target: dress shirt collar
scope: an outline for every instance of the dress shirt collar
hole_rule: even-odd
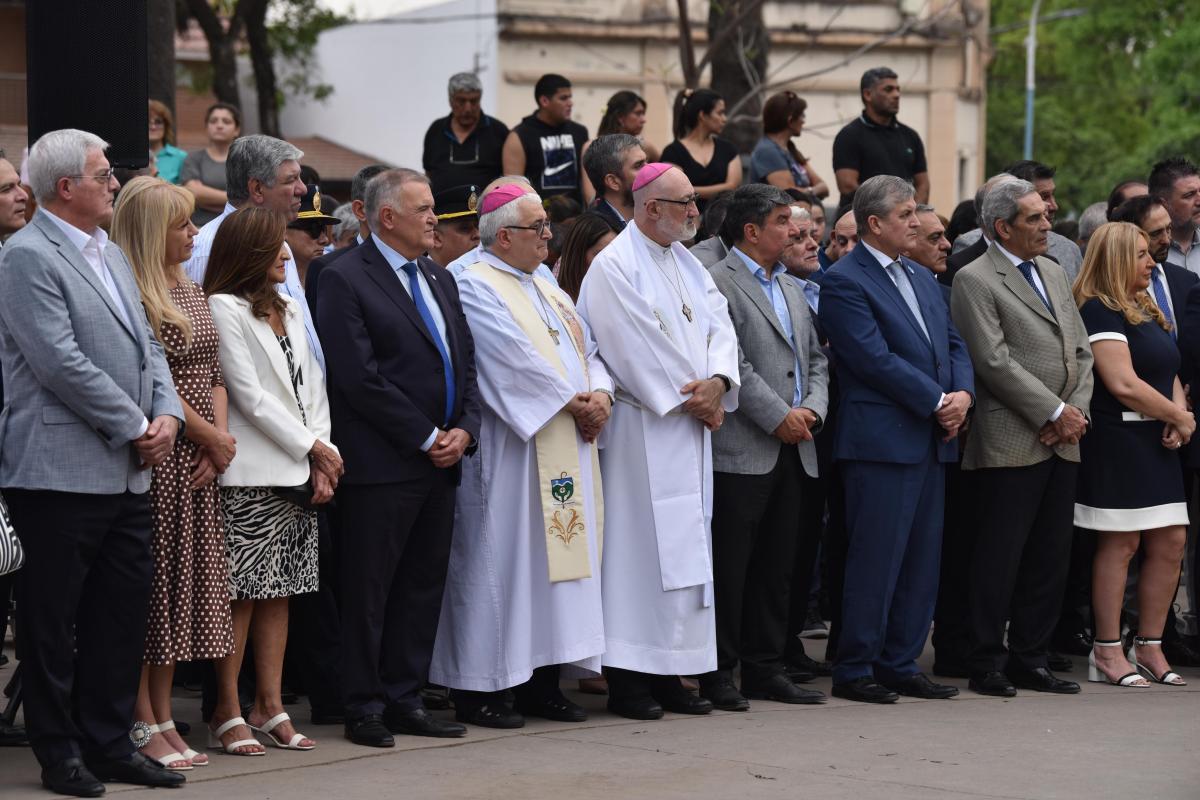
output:
[[[777,263],[773,265],[769,274],[766,269],[759,264],[738,248],[733,246],[731,252],[736,253],[754,276],[762,282],[766,283],[771,281],[778,275],[786,271],[782,264]]]
[[[1188,252],[1190,254],[1192,250],[1200,246],[1200,226],[1193,233],[1192,242]],[[1173,237],[1170,242],[1169,248],[1175,251],[1182,253],[1182,249]]]
[[[1036,257],[1033,259],[1024,260],[1019,258],[1006,249],[997,241],[994,242],[1001,253],[1015,266],[1019,266],[1027,261],[1035,265],[1036,267]]]
[[[108,243],[108,237],[103,228],[97,227],[94,232],[90,234],[76,227],[50,212],[43,206],[40,210],[67,236],[69,241],[82,253],[90,242],[95,241],[101,252]]]
[[[893,263],[900,261],[899,257],[893,259],[866,242],[860,239],[860,242],[865,248],[885,270]],[[900,263],[904,266],[903,262]]]
[[[372,234],[371,239],[375,244],[385,259],[395,272],[400,273],[405,265],[411,262],[415,262],[417,259],[408,259],[385,243],[381,238]]]
[[[532,281],[534,275],[523,271],[509,264],[498,256],[483,248],[478,256],[480,260],[502,271],[512,275],[523,282],[527,282]]]
[[[362,245],[365,241],[362,236],[360,232],[359,234],[356,234],[356,240],[358,245]]]

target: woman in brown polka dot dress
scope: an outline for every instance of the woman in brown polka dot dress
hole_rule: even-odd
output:
[[[122,189],[114,212],[112,236],[131,261],[149,323],[163,346],[186,416],[185,435],[177,438],[172,456],[154,469],[150,489],[155,567],[149,608],[142,680],[135,711],[137,720],[150,725],[150,737],[141,752],[174,770],[207,765],[207,756],[188,748],[173,726],[170,697],[175,662],[222,658],[233,652],[228,565],[216,478],[234,456],[235,442],[227,431],[227,399],[218,360],[218,336],[202,289],[184,275],[180,265],[190,256],[196,228],[190,222],[193,200],[187,191],[154,178],[137,177]],[[144,738],[147,733],[136,726],[133,735]]]

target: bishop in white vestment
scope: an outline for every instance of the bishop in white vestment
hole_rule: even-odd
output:
[[[453,690],[458,720],[488,727],[519,727],[527,714],[563,721],[584,721],[587,713],[559,691],[559,666],[569,664],[596,675],[605,643],[600,573],[603,509],[596,439],[613,405],[613,386],[587,327],[564,292],[537,274],[550,232],[539,196],[515,184],[501,186],[484,197],[479,229],[485,250],[457,279],[460,297],[476,346],[477,379],[484,406],[476,468],[464,471],[463,495],[482,499],[459,506],[430,679]],[[514,688],[515,708],[506,690]]]
[[[693,187],[680,169],[654,162],[640,170],[634,185],[635,219],[596,257],[583,281],[577,308],[588,323],[617,387],[617,403],[600,445],[606,519],[603,584],[606,648],[603,659],[610,689],[609,709],[635,719],[654,719],[665,709],[685,713],[708,713],[712,704],[683,690],[676,676],[708,672],[716,667],[710,526],[712,502],[711,431],[719,427],[726,411],[736,410],[739,368],[737,343],[725,300],[702,265],[678,242],[694,237],[698,215]]]

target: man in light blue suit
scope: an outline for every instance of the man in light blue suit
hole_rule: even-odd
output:
[[[914,244],[919,227],[912,185],[895,176],[877,176],[864,182],[855,193],[853,208],[860,243],[826,272],[821,284],[820,319],[834,354],[841,394],[834,453],[845,479],[849,544],[842,601],[843,625],[835,659],[833,695],[862,702],[891,703],[901,694],[925,698],[950,698],[958,689],[933,683],[916,665],[930,627],[936,596],[943,517],[944,464],[956,461],[958,436],[974,398],[972,365],[931,272],[899,256]]]
[[[184,416],[162,348],[151,332],[130,265],[101,227],[111,220],[116,182],[104,153],[107,143],[92,134],[69,129],[45,133],[31,149],[28,172],[40,207],[30,224],[12,236],[0,257],[0,360],[4,374],[5,404],[0,420],[0,482],[27,559],[17,591],[27,730],[47,788],[67,795],[98,796],[106,780],[170,787],[185,781],[136,751],[129,735],[141,667],[153,562],[151,552],[150,468],[170,455]]]

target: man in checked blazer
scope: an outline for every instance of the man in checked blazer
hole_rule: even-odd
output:
[[[1049,227],[1044,204],[1031,183],[1019,179],[997,185],[984,196],[981,223],[993,242],[984,254],[957,274],[951,299],[952,317],[967,344],[975,369],[979,397],[966,443],[962,469],[975,472],[977,535],[970,561],[969,595],[971,688],[984,695],[1015,696],[1017,687],[1056,693],[1078,693],[1078,684],[1056,678],[1047,667],[1047,648],[1058,618],[1069,563],[1080,436],[1084,435],[1093,383],[1091,350],[1064,269],[1045,257]],[[1007,620],[1008,646],[1003,642]]]
[[[824,702],[824,694],[797,686],[787,677],[783,657],[788,618],[788,594],[801,515],[801,475],[817,476],[817,457],[813,438],[828,410],[828,373],[803,291],[779,261],[796,231],[788,195],[776,187],[751,183],[733,192],[721,232],[734,246],[725,258],[708,268],[717,287],[726,298],[739,343],[742,394],[737,411],[727,415],[724,425],[713,434],[713,555],[718,669],[701,677],[701,694],[722,710],[747,710],[750,697],[793,703]],[[741,663],[742,692],[732,684],[732,671]]]

